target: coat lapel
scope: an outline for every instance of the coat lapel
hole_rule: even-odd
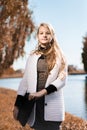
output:
[[[28,78],[27,76],[28,79],[27,78],[28,83],[28,91],[31,92],[36,92],[37,82],[37,62],[40,56],[41,55],[34,55],[30,56],[28,63],[28,73],[27,71],[28,75]]]

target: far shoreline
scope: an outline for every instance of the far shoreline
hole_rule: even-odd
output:
[[[2,76],[1,74],[0,79],[4,79],[13,78],[22,78],[23,77],[23,73],[18,73],[20,74],[8,74],[10,75],[6,74],[8,75],[4,74]]]
[[[4,79],[13,78],[22,78],[23,77],[23,73],[15,73],[13,74],[2,74],[0,77],[0,79]],[[86,75],[87,77],[87,73],[68,73],[68,75]]]

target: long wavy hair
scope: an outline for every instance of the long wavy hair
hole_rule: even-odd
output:
[[[53,68],[56,62],[56,61],[58,57],[61,61],[61,65],[60,70],[61,71],[63,72],[62,76],[59,77],[64,78],[65,76],[63,69],[64,70],[66,66],[66,63],[65,56],[64,56],[62,51],[61,48],[60,48],[55,35],[53,27],[49,24],[45,23],[41,23],[38,28],[37,31],[37,35],[38,37],[40,27],[42,26],[49,29],[50,33],[51,33],[52,39],[50,43],[49,44],[48,49],[44,50],[43,49],[39,49],[40,46],[39,41],[34,51],[32,52],[36,54],[41,54],[46,56],[46,58],[48,66],[48,71],[50,72]]]

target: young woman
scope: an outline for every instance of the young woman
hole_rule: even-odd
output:
[[[64,56],[57,42],[54,31],[51,25],[49,24],[43,23],[42,22],[38,28],[37,33],[38,44],[34,51],[30,53],[26,66],[24,75],[19,87],[18,91],[18,95],[15,103],[14,112],[14,116],[17,116],[18,108],[19,107],[17,107],[19,103],[18,98],[26,93],[26,91],[29,92],[29,96],[28,99],[31,100],[34,98],[36,99],[36,103],[35,104],[32,112],[27,123],[29,123],[30,126],[36,130],[58,130],[60,126],[62,121],[64,120],[65,114],[64,106],[63,91],[63,87],[65,86],[67,74],[67,64]]]

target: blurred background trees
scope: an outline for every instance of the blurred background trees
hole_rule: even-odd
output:
[[[83,43],[82,56],[82,60],[84,67],[84,69],[87,73],[87,34],[83,39]]]
[[[4,70],[8,68],[12,65],[14,60],[21,56],[23,56],[24,52],[24,49],[26,37],[31,35],[31,34],[34,30],[34,24],[32,20],[32,11],[28,8],[29,2],[28,0],[0,0],[0,74],[2,74]]]

